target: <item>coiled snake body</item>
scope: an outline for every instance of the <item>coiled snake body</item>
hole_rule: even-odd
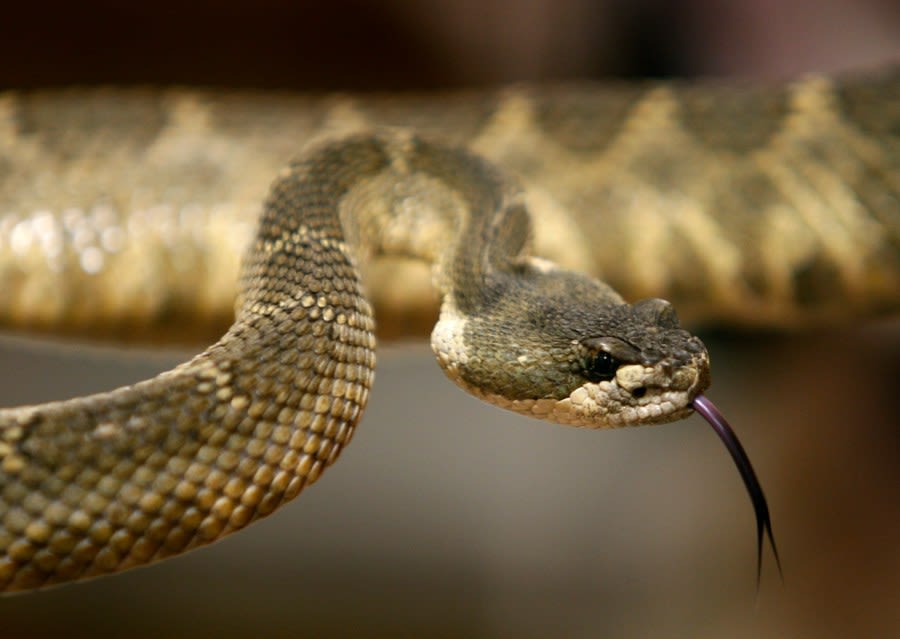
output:
[[[505,94],[501,103],[466,95],[462,112],[481,122],[478,134],[451,120],[436,126],[434,117],[454,114],[453,103],[423,115],[420,103],[382,102],[374,119],[346,100],[330,104],[326,121],[314,126],[329,132],[279,174],[266,201],[241,271],[235,322],[220,341],[190,361],[149,381],[96,396],[0,411],[0,589],[23,590],[114,572],[186,551],[226,535],[269,513],[316,480],[349,441],[369,395],[374,367],[373,313],[359,272],[375,258],[391,254],[426,262],[443,301],[431,344],[446,373],[463,388],[500,406],[555,422],[590,427],[616,427],[678,420],[697,408],[724,436],[752,493],[761,536],[769,527],[766,503],[743,451],[702,393],[710,385],[708,353],[699,340],[680,328],[671,305],[657,298],[629,305],[608,285],[530,254],[533,241],[541,252],[595,270],[618,260],[611,279],[634,293],[655,287],[680,293],[700,288],[728,314],[759,305],[759,318],[833,315],[835,300],[820,305],[825,287],[846,310],[896,309],[898,285],[898,114],[872,122],[870,110],[898,93],[897,73],[878,78],[836,88],[819,77],[779,92],[750,92],[724,124],[696,122],[697,138],[720,151],[724,130],[733,149],[718,168],[693,145],[691,175],[653,134],[672,129],[671,110],[681,104],[686,119],[712,114],[709,94],[656,89],[621,100],[587,90]],[[74,299],[94,290],[100,314],[127,307],[129,272],[158,269],[201,250],[209,283],[251,212],[214,206],[205,199],[211,184],[228,181],[240,206],[258,167],[236,164],[215,175],[205,174],[204,151],[229,165],[229,137],[194,139],[220,131],[203,114],[198,96],[179,97],[169,123],[148,135],[145,122],[115,115],[145,113],[153,95],[79,94],[0,97],[1,196],[0,225],[0,311],[9,323],[84,322],[85,306]],[[673,223],[696,251],[672,248],[671,263],[641,250],[671,247],[652,225],[639,227],[647,237],[635,255],[618,248],[636,221],[651,222],[664,214],[660,190],[671,194]],[[159,238],[122,239],[140,226],[146,200],[173,202],[183,224],[168,229],[170,252],[136,255]],[[59,270],[78,294],[41,315],[33,298]],[[122,180],[113,186],[85,187],[72,142]],[[217,248],[202,252],[191,216],[214,223],[218,211],[227,225]],[[145,149],[143,166],[119,167],[115,144]],[[773,120],[783,127],[754,152],[761,131],[740,132],[737,122],[768,127]],[[153,163],[166,154],[191,161],[164,178]],[[612,108],[621,133],[602,140],[600,113]],[[48,112],[68,107],[73,130],[45,125]],[[793,248],[783,242],[797,225],[819,234]],[[148,169],[150,195],[120,173]],[[231,119],[255,108],[252,96],[231,102]],[[462,143],[517,173],[526,186],[477,154],[459,147]],[[585,259],[583,238],[596,241],[602,260]],[[831,162],[839,137],[851,151]],[[666,263],[682,270],[661,276],[654,271]],[[216,296],[196,290],[198,308]],[[59,184],[46,190],[45,167]],[[393,128],[400,120],[425,134]],[[642,188],[650,172],[657,191]],[[278,109],[261,109],[261,121]],[[785,167],[802,157],[794,173]],[[605,214],[619,203],[625,212]],[[22,262],[36,267],[25,276]]]

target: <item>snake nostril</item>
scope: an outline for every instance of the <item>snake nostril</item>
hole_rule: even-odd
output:
[[[636,388],[632,390],[633,397],[637,398],[641,398],[645,396],[647,391],[646,387],[641,386]]]

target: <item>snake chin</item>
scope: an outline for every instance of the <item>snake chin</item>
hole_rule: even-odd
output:
[[[690,390],[659,389],[652,392],[648,391],[639,397],[619,386],[615,381],[596,384],[588,383],[574,390],[569,397],[557,402],[557,411],[549,418],[555,421],[570,420],[562,422],[591,428],[613,428],[664,423],[679,420],[691,413],[690,403],[696,394]]]
[[[698,358],[689,366],[680,369],[673,374],[658,367],[625,366],[621,368],[616,379],[597,383],[586,383],[573,390],[566,398],[510,399],[497,394],[487,393],[467,383],[451,367],[446,371],[452,380],[469,393],[493,405],[527,416],[558,424],[584,428],[598,429],[669,423],[691,415],[693,399],[708,387],[708,358]],[[620,384],[619,378],[635,379],[634,367],[643,369],[645,383],[665,376],[665,387],[642,386],[638,387]]]
[[[568,411],[574,421],[562,422],[595,428],[611,428],[666,423],[686,418],[692,411],[691,404],[695,397],[709,387],[709,358],[704,350],[685,364],[673,369],[671,361],[658,363],[651,366],[635,364],[620,366],[612,380],[596,383],[586,383],[572,391],[568,397],[560,401],[557,413],[549,418],[557,422],[567,418],[564,411]]]
[[[667,391],[650,398],[643,398],[639,404],[622,404],[613,399],[617,394],[610,389],[611,383],[587,384],[578,388],[568,397],[560,400],[547,398],[510,400],[500,395],[483,393],[456,378],[456,382],[471,394],[493,405],[527,416],[558,424],[584,428],[597,429],[668,423],[685,418],[693,412],[690,406],[694,394],[682,391]]]

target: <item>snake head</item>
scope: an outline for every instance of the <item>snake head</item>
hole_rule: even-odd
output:
[[[661,423],[678,420],[690,414],[692,400],[710,385],[708,352],[700,339],[680,328],[674,309],[666,300],[650,299],[630,305],[624,304],[610,309],[602,322],[596,322],[586,335],[572,340],[579,383],[554,405],[546,418],[554,421],[590,427],[617,427]]]
[[[566,270],[542,268],[518,273],[516,281],[503,281],[495,289],[502,291],[482,306],[463,314],[452,304],[445,303],[440,320],[432,336],[432,345],[445,372],[468,392],[488,402],[519,413],[557,423],[590,428],[610,428],[675,421],[691,414],[691,401],[710,385],[709,358],[703,342],[680,327],[673,307],[665,300],[651,299],[628,305],[607,285]]]

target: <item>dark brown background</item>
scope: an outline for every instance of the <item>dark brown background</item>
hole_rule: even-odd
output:
[[[268,520],[207,550],[119,577],[27,596],[0,599],[0,637],[479,636],[514,637],[887,637],[900,633],[900,531],[896,379],[900,373],[900,331],[895,320],[798,334],[705,333],[715,364],[711,396],[736,426],[766,488],[787,579],[779,584],[768,550],[761,590],[756,594],[753,514],[736,471],[718,441],[699,418],[659,428],[603,432],[577,431],[534,422],[481,405],[447,383],[424,347],[382,350],[375,393],[355,442],[319,485]],[[130,3],[94,0],[80,3],[7,3],[0,7],[0,88],[92,83],[174,83],[231,86],[363,89],[441,86],[566,77],[711,73],[779,77],[812,68],[836,69],[900,59],[896,6],[890,0],[765,0],[746,3],[558,0],[298,1]],[[0,341],[0,406],[57,399],[138,380],[174,363],[181,354],[130,353],[13,340]]]

